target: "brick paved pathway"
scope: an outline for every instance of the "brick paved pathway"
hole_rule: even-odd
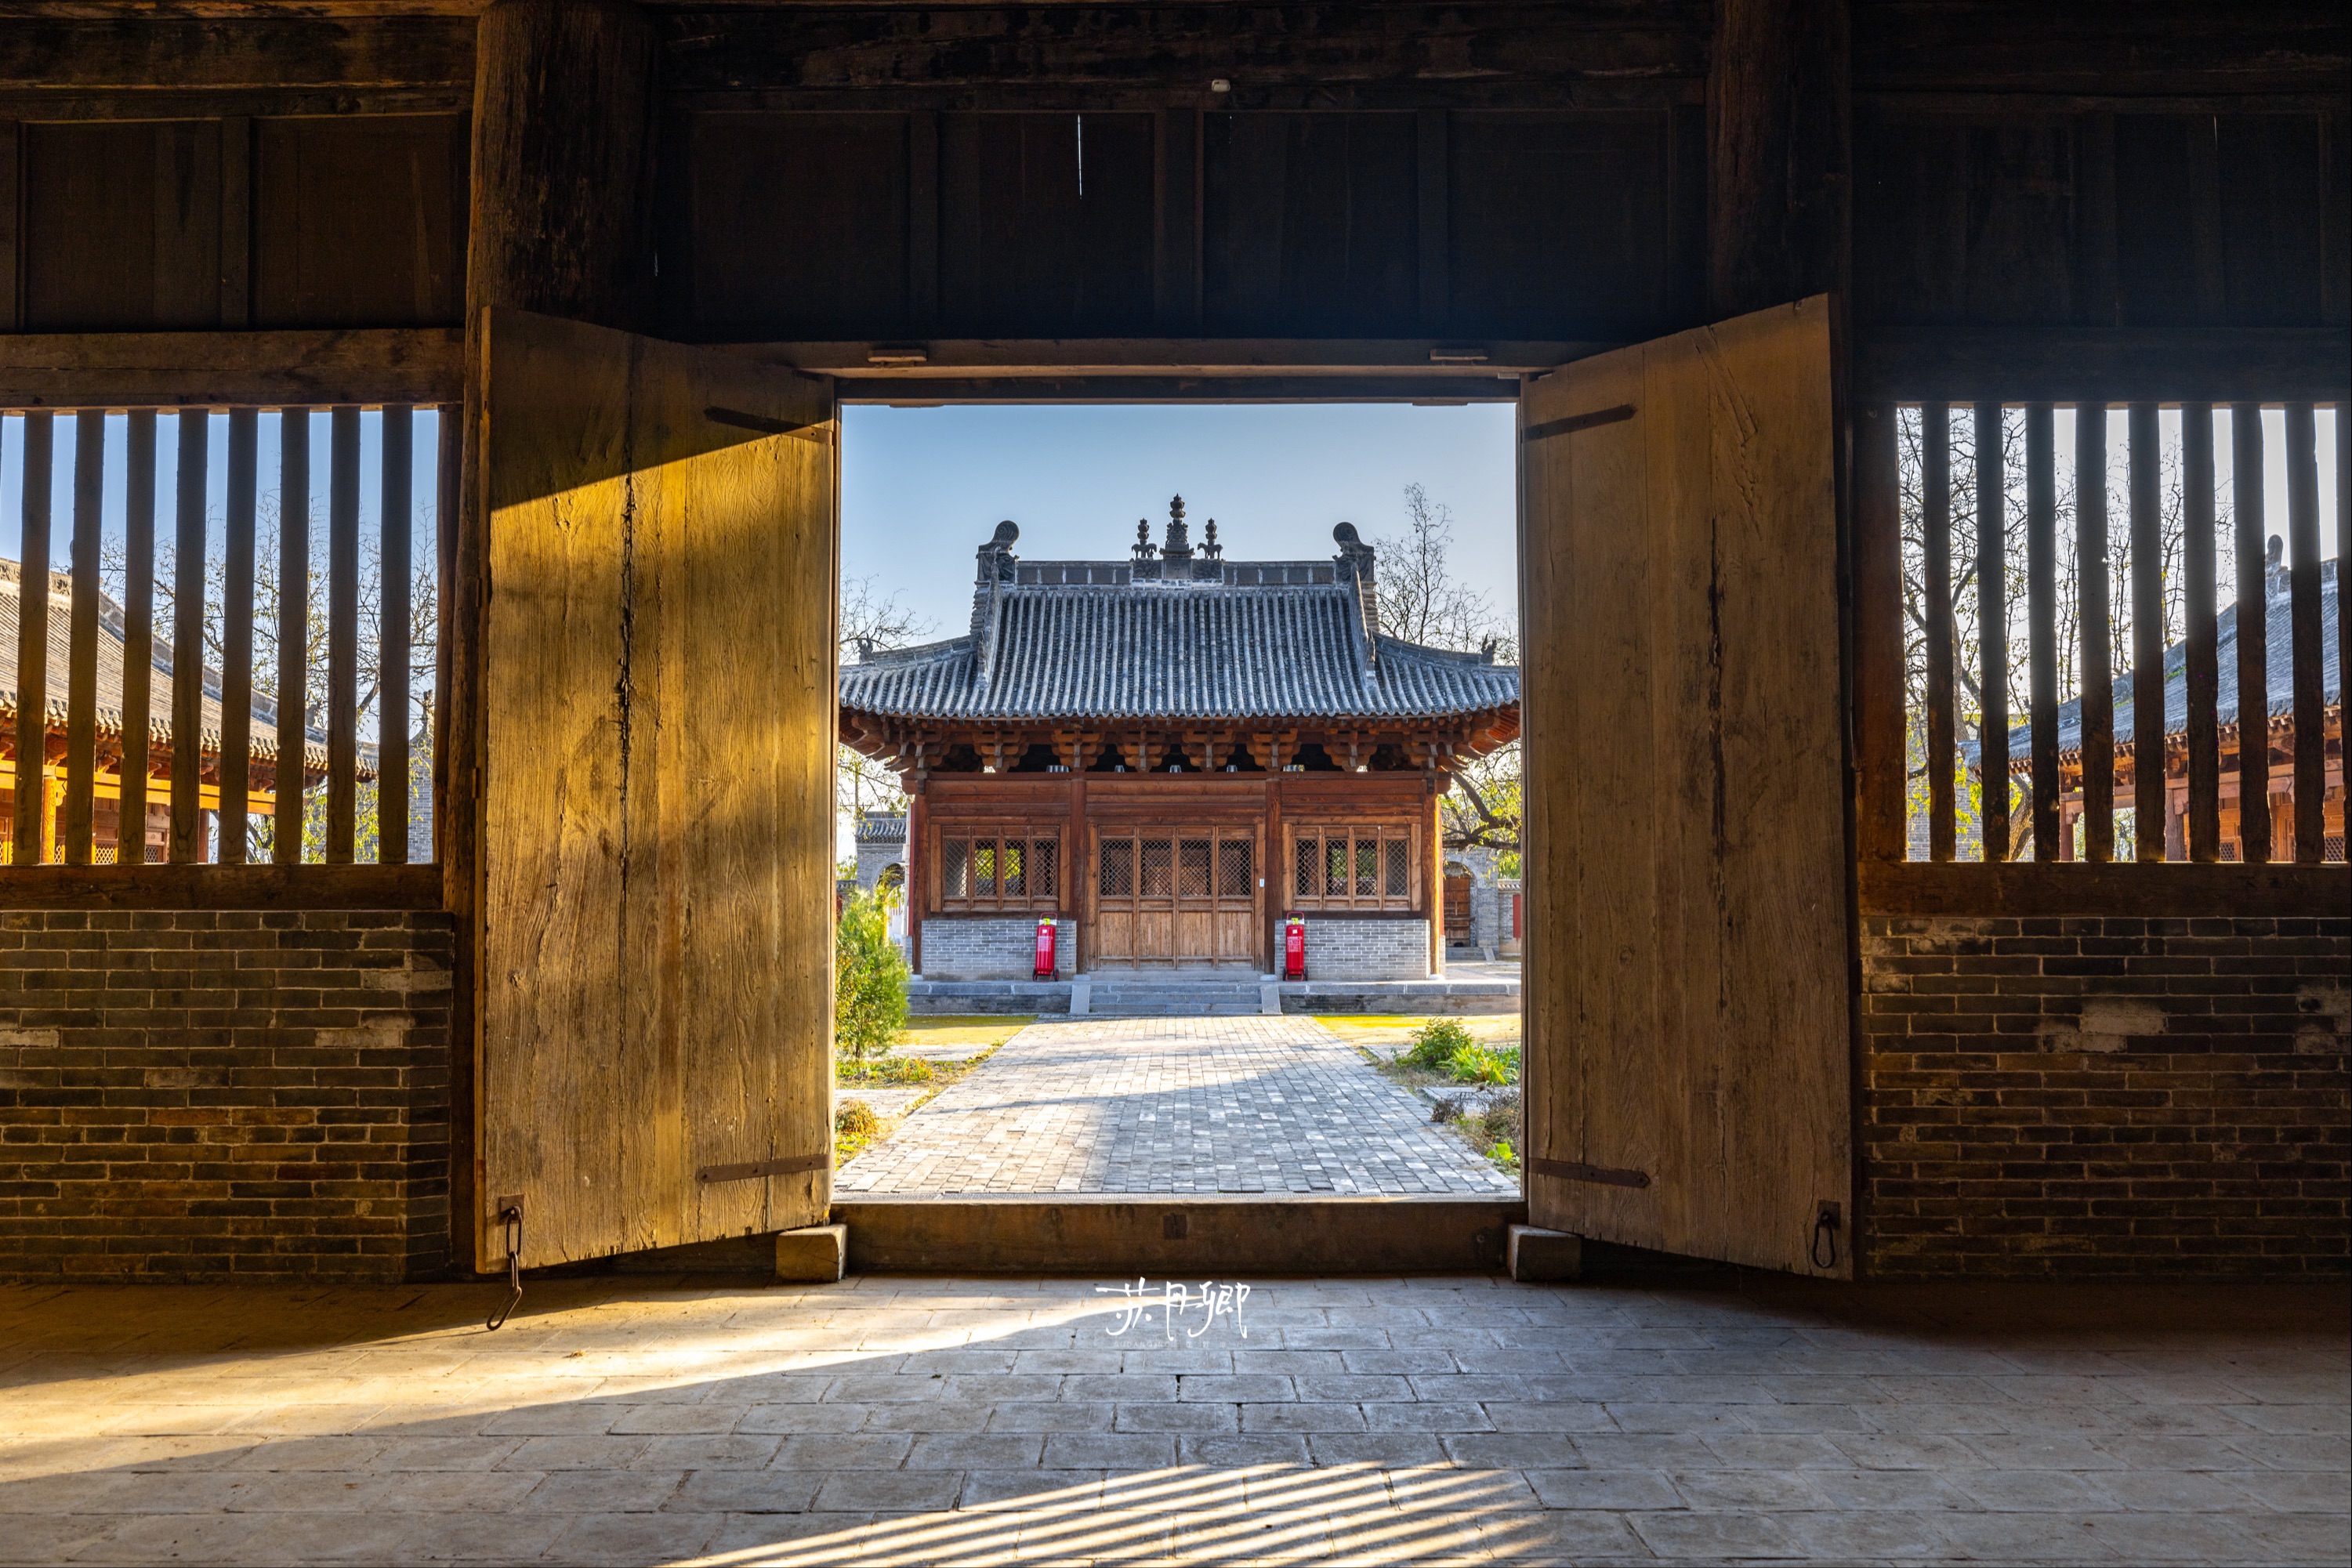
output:
[[[977,1071],[909,1117],[892,1138],[856,1157],[835,1178],[839,1194],[1081,1193],[1516,1194],[1518,1182],[1430,1123],[1424,1104],[1373,1071],[1354,1050],[1308,1017],[1249,1017],[1044,1020],[1024,1029]]]

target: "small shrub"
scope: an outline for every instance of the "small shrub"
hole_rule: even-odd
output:
[[[904,1029],[908,1013],[908,970],[905,959],[887,936],[887,911],[894,895],[890,890],[877,889],[852,896],[844,905],[836,930],[836,1047],[861,1069],[869,1057],[886,1053]]]
[[[877,1135],[880,1126],[879,1118],[865,1101],[852,1100],[842,1104],[836,1113],[835,1131],[838,1138],[863,1142]]]
[[[1444,1068],[1455,1082],[1477,1084],[1502,1084],[1509,1082],[1509,1066],[1496,1051],[1474,1044],[1467,1044],[1456,1050],[1444,1062]]]
[[[1434,1102],[1431,1117],[1432,1122],[1440,1124],[1450,1123],[1459,1118],[1462,1113],[1459,1105],[1454,1100],[1440,1098]]]
[[[1517,1164],[1517,1155],[1514,1146],[1509,1141],[1497,1141],[1487,1152],[1489,1157],[1498,1163],[1508,1166]]]
[[[1515,1145],[1522,1136],[1522,1103],[1519,1096],[1515,1093],[1496,1096],[1484,1106],[1480,1113],[1480,1132],[1485,1139],[1507,1147]]]
[[[1430,1071],[1445,1071],[1454,1057],[1462,1051],[1475,1049],[1475,1043],[1465,1028],[1458,1021],[1449,1019],[1434,1019],[1412,1032],[1411,1048],[1401,1060],[1407,1065]]]

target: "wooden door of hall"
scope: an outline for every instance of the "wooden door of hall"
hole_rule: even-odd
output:
[[[1107,966],[1257,967],[1257,848],[1255,832],[1202,828],[1167,831],[1097,831],[1095,847],[1095,954]]]
[[[1532,1222],[1601,1239],[1774,1269],[1851,1278],[1849,933],[1829,301],[1816,298],[1575,363],[1528,382],[1522,396],[1522,563],[1528,1172]]]
[[[832,384],[727,351],[691,348],[518,311],[491,309],[484,322],[473,476],[488,531],[482,654],[482,914],[478,1082],[479,1268],[503,1267],[503,1203],[521,1199],[521,1263],[535,1266],[821,1223],[830,1200],[836,423]]]

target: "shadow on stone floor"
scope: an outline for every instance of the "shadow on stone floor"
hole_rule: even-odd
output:
[[[496,1335],[480,1330],[494,1286],[331,1290],[7,1288],[0,1306],[0,1561],[888,1563],[1013,1561],[2324,1561],[2343,1532],[2344,1287],[1835,1286],[1741,1273],[1697,1283],[1528,1288],[1493,1279],[1261,1281],[1234,1325],[1135,1322],[1088,1282],[860,1278],[821,1289],[709,1278],[533,1277],[521,1315]]]

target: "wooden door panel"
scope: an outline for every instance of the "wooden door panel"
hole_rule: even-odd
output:
[[[1144,908],[1138,911],[1136,917],[1136,940],[1133,956],[1139,961],[1166,962],[1171,959],[1174,950],[1174,915],[1170,910]]]
[[[1820,1204],[1851,1218],[1845,876],[1833,447],[1827,301],[1812,299],[1580,362],[1529,383],[1523,400],[1522,591],[1528,874],[1524,899],[1530,1209],[1536,1223],[1614,1241],[1771,1268],[1850,1276],[1843,1231],[1829,1270],[1810,1257]]]
[[[1097,916],[1097,956],[1100,961],[1124,963],[1132,961],[1134,935],[1132,915],[1123,911],[1107,911]]]
[[[523,1264],[534,1266],[815,1223],[829,1207],[835,430],[831,385],[737,357],[510,310],[487,314],[479,442],[490,582],[484,629],[484,859],[478,1189],[485,1210],[477,1265],[499,1266],[496,1206],[509,1195],[523,1198]]]

